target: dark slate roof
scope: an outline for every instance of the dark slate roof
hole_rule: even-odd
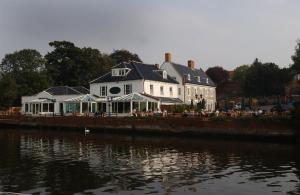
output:
[[[216,86],[215,84],[204,71],[200,68],[201,69],[196,69],[192,70],[192,69],[185,65],[175,64],[177,63],[171,63],[175,69],[183,78],[187,78],[187,75],[190,74],[190,81],[186,79],[185,80],[186,83],[190,83],[193,84],[211,86],[215,87]],[[197,76],[201,76],[200,77],[201,82],[198,82],[197,77]],[[208,78],[208,84],[206,80],[206,79]]]
[[[65,86],[54,86],[56,87],[51,87],[46,90],[45,91],[52,95],[76,95],[89,94],[89,90],[82,86],[73,87]]]
[[[117,65],[112,68],[128,68],[132,70],[125,76],[122,76],[112,77],[111,71],[100,77],[90,82],[90,83],[94,83],[115,82],[120,81],[135,80],[140,80],[140,79],[156,81],[179,84],[179,83],[168,75],[167,79],[163,79],[162,75],[157,71],[161,69],[158,69],[155,65],[147,64],[140,63],[138,62],[131,61],[129,62],[124,62]]]
[[[90,93],[89,89],[86,88],[82,86],[74,86],[76,87],[71,87],[82,94],[89,94]]]

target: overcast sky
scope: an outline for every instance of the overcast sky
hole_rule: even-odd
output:
[[[300,38],[300,0],[0,0],[0,57],[3,58],[5,54],[25,48],[34,48],[45,54],[52,49],[48,46],[48,42],[55,40],[67,40],[73,42],[80,47],[88,46],[96,48],[103,52],[109,53],[116,49],[127,49],[138,54],[145,63],[163,63],[165,51],[171,52],[173,61],[186,64],[187,59],[194,59],[198,67],[205,69],[211,66],[220,65],[230,70],[239,65],[252,63],[256,57],[265,62],[274,62],[283,67],[291,63],[290,57],[294,52],[296,40]]]

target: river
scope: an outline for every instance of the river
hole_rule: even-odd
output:
[[[300,147],[292,144],[258,143],[227,140],[215,140],[209,139],[149,136],[145,137],[94,133],[87,134],[75,132],[0,129],[0,192],[16,192],[28,194],[109,194],[113,193],[122,194],[201,194],[264,194],[300,194]]]

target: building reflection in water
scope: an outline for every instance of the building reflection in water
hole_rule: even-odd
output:
[[[38,192],[42,193],[46,192],[70,194],[78,192],[92,193],[107,192],[113,192],[122,193],[130,191],[139,194],[141,190],[145,193],[194,192],[209,193],[213,191],[226,193],[227,192],[237,193],[242,189],[244,194],[270,194],[276,191],[286,193],[299,193],[299,148],[293,145],[288,145],[208,140],[180,138],[136,137],[99,134],[84,136],[78,133],[41,132],[20,131],[0,132],[1,153],[0,158],[0,191],[14,191],[31,193]],[[8,154],[8,158],[4,157],[4,153]]]

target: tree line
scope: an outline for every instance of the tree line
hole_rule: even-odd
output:
[[[34,49],[25,49],[8,54],[2,59],[0,66],[0,111],[13,105],[20,106],[21,96],[32,95],[51,86],[65,86],[63,85],[75,86],[82,85],[88,87],[90,81],[109,71],[113,65],[122,62],[131,60],[141,62],[143,62],[138,55],[126,50],[115,50],[109,54],[104,53],[95,48],[87,47],[80,48],[71,42],[65,41],[55,41],[48,43],[53,50],[49,52],[44,56]],[[263,63],[256,58],[251,65],[243,65],[236,68],[232,77],[233,81],[240,83],[242,90],[243,96],[254,97],[262,96],[283,95],[286,84],[292,79],[295,74],[300,72],[300,41],[298,41],[296,46],[294,55],[292,57],[293,63],[287,68],[281,68],[274,63]],[[216,84],[220,87],[229,80],[230,76],[228,71],[219,66],[209,68],[206,72]]]
[[[263,97],[272,96],[285,95],[285,88],[288,83],[292,80],[295,75],[300,73],[300,39],[295,48],[295,53],[291,57],[293,63],[287,68],[280,68],[277,64],[269,62],[263,63],[259,59],[255,59],[253,63],[249,65],[242,65],[238,67],[234,70],[232,75],[226,70],[219,66],[209,68],[206,72],[210,77],[216,84],[220,88],[224,86],[223,84],[229,81],[230,79],[234,82],[238,83],[241,87],[241,95],[247,97]]]
[[[48,44],[54,49],[44,56],[38,51],[34,49],[24,49],[7,54],[5,56],[2,60],[0,66],[0,110],[4,110],[11,106],[19,106],[21,103],[21,96],[32,95],[51,86],[77,86],[82,85],[89,88],[89,81],[96,78],[110,70],[113,65],[121,62],[133,60],[134,61],[142,62],[138,55],[122,49],[120,50],[115,50],[109,54],[104,53],[95,48],[87,47],[80,48],[71,42],[65,41],[53,41]]]

